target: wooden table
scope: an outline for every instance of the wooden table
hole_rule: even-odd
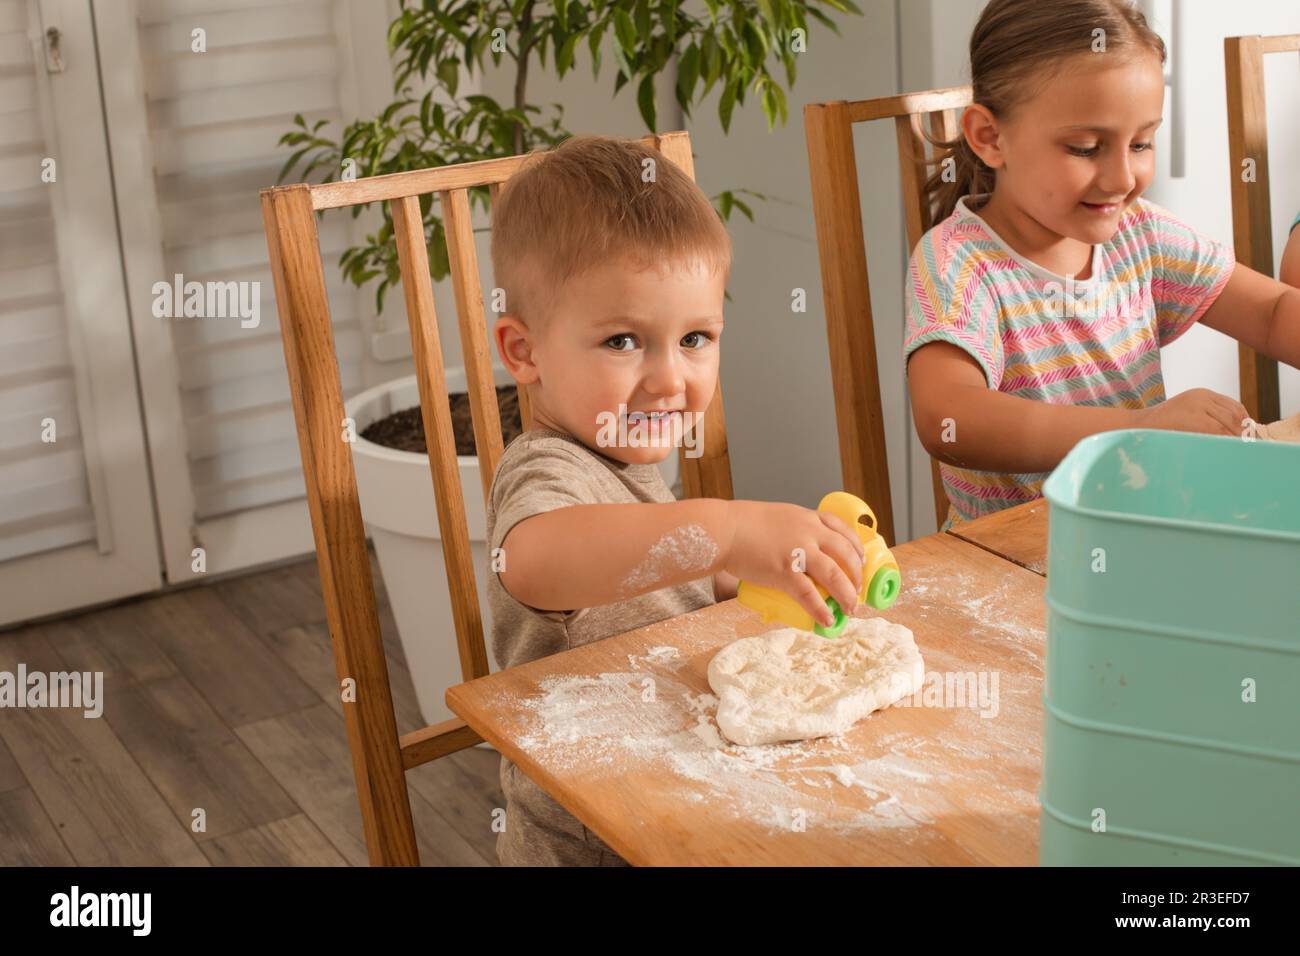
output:
[[[1048,507],[1046,500],[1038,499],[988,516],[959,524],[947,532],[1044,576],[1047,566],[1047,529]]]
[[[705,670],[713,655],[732,640],[766,631],[757,616],[733,600],[453,687],[446,694],[449,707],[625,858],[636,865],[1035,864],[1037,860],[1045,612],[1043,576],[981,545],[945,532],[893,548],[903,574],[904,591],[885,617],[913,629],[928,677],[921,694],[866,718],[841,737],[764,747],[736,747],[718,738]],[[1006,546],[1019,556],[1028,525],[1016,523]]]

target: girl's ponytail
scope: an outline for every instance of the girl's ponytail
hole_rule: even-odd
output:
[[[937,152],[934,159],[928,162],[938,164],[938,169],[926,180],[925,193],[932,211],[931,223],[937,224],[950,216],[963,196],[991,192],[995,182],[995,173],[973,151],[963,136],[959,134],[956,139],[949,141],[933,141]]]

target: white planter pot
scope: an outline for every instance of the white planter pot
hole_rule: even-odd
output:
[[[363,517],[374,546],[424,720],[430,725],[454,717],[444,701],[445,689],[462,681],[428,456],[380,446],[359,436],[368,425],[398,410],[420,404],[415,375],[365,390],[345,403],[346,414],[355,421],[357,437],[352,449]],[[486,584],[489,561],[486,539],[486,519],[477,457],[458,456],[459,471],[490,668],[495,671],[490,648],[491,620],[486,600]],[[450,394],[467,390],[463,368],[450,368],[445,373]],[[669,487],[674,487],[678,476],[678,456],[673,453],[659,466]],[[497,385],[512,384],[509,374],[500,368],[493,370]]]

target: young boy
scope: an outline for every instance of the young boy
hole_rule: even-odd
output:
[[[832,620],[813,583],[821,584],[845,608],[855,607],[862,571],[862,548],[855,532],[836,518],[796,505],[713,499],[675,500],[656,467],[681,442],[692,448],[709,439],[699,424],[717,385],[725,287],[730,267],[730,239],[707,199],[689,177],[657,151],[632,141],[583,136],[531,157],[500,191],[493,213],[492,261],[507,306],[493,328],[500,358],[531,402],[534,424],[506,448],[494,477],[487,520],[490,548],[502,559],[488,581],[493,653],[499,667],[506,668],[621,633],[734,596],[737,578],[784,589],[823,622]],[[500,777],[507,804],[506,827],[497,841],[503,865],[621,865],[622,859],[503,756]],[[806,574],[793,570],[793,549],[804,551]]]

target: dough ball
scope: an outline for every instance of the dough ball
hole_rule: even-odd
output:
[[[717,721],[724,735],[736,744],[749,745],[816,738],[841,733],[867,715],[917,691],[924,683],[924,664],[910,629],[879,618],[853,619],[838,638],[829,639],[795,628],[781,628],[756,637],[739,639],[718,652],[708,666],[708,682],[719,699]]]

